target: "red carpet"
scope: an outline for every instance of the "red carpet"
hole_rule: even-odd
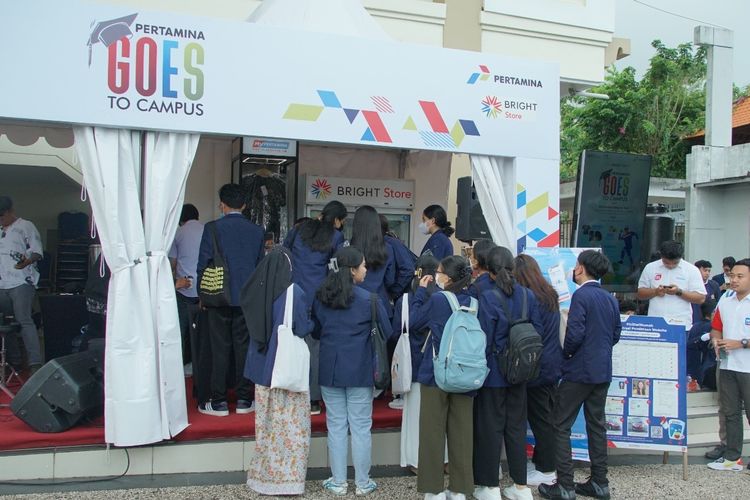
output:
[[[10,408],[0,408],[0,451],[41,448],[53,448],[97,444],[104,444],[104,429],[103,417],[91,422],[80,424],[62,433],[40,433],[35,431],[13,415]],[[192,389],[191,378],[186,380],[186,389],[188,396],[188,418],[189,426],[172,440],[183,442],[198,441],[210,439],[245,438],[254,436],[255,430],[254,414],[238,415],[232,412],[229,417],[214,417],[202,414],[197,411],[197,402],[191,398]],[[401,428],[401,411],[393,410],[387,406],[388,399],[374,400],[373,421],[373,429],[384,429]],[[312,433],[326,433],[325,413],[312,417]],[[8,397],[0,391],[0,403],[8,403]],[[11,391],[16,392],[19,386],[12,386]]]

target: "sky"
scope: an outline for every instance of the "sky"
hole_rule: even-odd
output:
[[[634,0],[616,0],[615,36],[631,39],[631,55],[619,61],[616,65],[619,69],[630,65],[636,68],[638,76],[642,76],[648,66],[654,51],[650,44],[655,39],[659,39],[669,47],[674,47],[680,43],[693,42],[693,28],[698,25],[711,23],[732,30],[734,34],[734,83],[742,88],[750,83],[750,63],[747,58],[750,54],[750,31],[746,28],[750,20],[750,0],[641,0],[641,4]],[[643,3],[677,14],[672,15],[647,7]],[[681,18],[676,15],[697,19],[698,21]]]

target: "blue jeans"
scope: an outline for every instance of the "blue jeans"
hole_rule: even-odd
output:
[[[29,365],[42,365],[43,361],[41,351],[38,332],[35,324],[32,318],[32,304],[37,291],[33,286],[28,284],[24,284],[13,288],[7,289],[0,289],[0,313],[13,313],[16,322],[20,323],[21,327],[20,335],[23,339],[24,344],[28,357],[28,361]],[[20,365],[20,359],[11,361],[17,361]],[[10,347],[11,352],[14,348]],[[21,353],[20,349],[17,354]]]
[[[371,462],[371,449],[372,401],[373,387],[349,387],[345,388],[321,386],[322,395],[326,408],[326,419],[328,434],[327,440],[333,480],[338,483],[345,483],[347,476],[347,450],[348,446],[347,431],[351,432],[352,440],[352,460],[355,471],[355,485],[362,487],[368,485]]]

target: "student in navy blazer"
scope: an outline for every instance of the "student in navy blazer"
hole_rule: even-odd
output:
[[[386,245],[390,246],[393,252],[394,257],[395,279],[394,283],[388,288],[388,293],[395,302],[399,297],[410,289],[414,275],[416,257],[404,243],[390,231],[388,219],[384,215],[380,214],[381,231],[383,235]]]
[[[355,212],[352,227],[352,237],[349,243],[362,252],[366,261],[367,271],[364,281],[358,285],[369,292],[378,294],[390,317],[393,313],[389,295],[387,289],[393,286],[396,277],[395,261],[392,246],[386,245],[382,233],[380,219],[377,212],[373,207],[365,205],[358,208]]]
[[[594,250],[586,250],[580,254],[573,272],[573,278],[580,287],[572,296],[563,348],[564,360],[562,364],[561,381],[557,390],[555,405],[555,427],[558,433],[557,457],[557,483],[550,485],[543,484],[538,487],[542,498],[569,499],[578,495],[599,498],[610,498],[607,474],[607,441],[605,423],[605,403],[612,376],[612,348],[619,341],[621,326],[618,303],[598,282],[609,270],[611,264],[604,254]],[[574,483],[570,438],[572,426],[582,406],[586,422],[591,469],[591,477],[584,483]]]
[[[328,445],[332,477],[325,481],[323,488],[335,494],[345,494],[347,490],[346,476],[347,458],[347,432],[351,433],[352,460],[354,465],[356,493],[360,495],[373,491],[376,486],[369,476],[371,461],[371,439],[373,379],[373,348],[371,338],[372,303],[371,293],[356,285],[364,281],[367,271],[364,256],[357,248],[350,246],[339,249],[330,264],[331,270],[316,295],[312,310],[315,323],[314,336],[320,339],[320,360],[319,377],[323,399],[326,406],[326,420],[328,432]],[[377,321],[386,337],[390,337],[392,333],[391,324],[383,304],[376,300]]]
[[[293,268],[292,275],[292,281],[303,289],[307,301],[306,306],[310,308],[316,292],[326,277],[328,263],[335,253],[344,243],[344,237],[341,229],[347,214],[347,208],[341,203],[335,200],[327,203],[316,219],[309,219],[290,231],[282,244],[291,251]],[[319,402],[322,398],[318,379],[319,345],[317,340],[310,336],[305,339],[310,349],[310,386],[311,414],[316,415],[322,411]]]
[[[491,240],[487,239],[483,239],[476,242],[472,248],[472,256],[471,260],[474,277],[474,281],[469,288],[469,292],[472,297],[478,299],[484,291],[494,288],[495,284],[489,273],[487,261],[490,250],[498,246]]]
[[[408,467],[414,472],[418,467],[419,432],[419,421],[421,397],[421,385],[418,381],[419,369],[423,358],[429,329],[425,328],[419,330],[409,330],[409,337],[412,372],[412,381],[409,392],[403,395],[403,408],[401,430],[400,463],[402,467]],[[408,301],[409,317],[415,306],[415,293],[419,288],[419,283],[423,276],[434,276],[439,264],[438,260],[430,254],[419,257],[416,264],[416,271],[413,277],[411,290],[400,297],[395,304],[392,324],[394,336],[401,335],[402,319],[402,307],[404,299]],[[427,295],[432,295],[436,290],[436,286],[433,281],[425,288]],[[428,355],[432,357],[431,348]]]
[[[527,316],[538,332],[542,330],[541,318],[534,293],[517,283],[513,275],[514,267],[513,255],[506,247],[497,246],[489,252],[487,262],[490,273],[495,281],[495,287],[482,293],[479,300],[479,321],[487,336],[487,363],[490,370],[488,376],[474,401],[474,481],[477,486],[475,496],[479,498],[500,498],[498,470],[504,440],[510,475],[515,484],[503,490],[506,498],[532,499],[531,491],[527,488],[526,447],[526,383],[511,385],[505,378],[499,368],[496,354],[506,350],[511,322],[522,317],[524,296],[527,304]],[[507,306],[513,318],[507,318],[503,304]]]
[[[443,471],[445,442],[447,435],[448,455],[450,464],[449,493],[469,495],[473,492],[472,459],[472,394],[447,393],[436,386],[433,368],[433,359],[439,352],[444,326],[452,314],[452,307],[443,293],[429,294],[427,288],[434,278],[428,274],[421,279],[419,288],[416,292],[410,317],[410,329],[415,332],[429,327],[429,335],[417,378],[421,386],[421,398],[419,432],[419,471],[416,489],[430,499],[432,495],[440,495],[444,489]],[[466,258],[459,256],[449,256],[441,261],[434,279],[438,287],[454,294],[461,306],[469,306],[471,301],[467,288],[471,279],[471,267]]]
[[[237,402],[236,412],[244,415],[253,411],[253,386],[243,375],[249,339],[244,317],[239,302],[241,288],[252,274],[264,255],[264,233],[261,228],[247,219],[242,213],[245,207],[245,191],[239,184],[225,184],[219,190],[220,206],[223,217],[204,226],[200,247],[197,269],[198,284],[204,271],[214,259],[214,243],[211,229],[215,230],[218,247],[229,274],[230,305],[226,307],[207,307],[208,338],[211,348],[211,400],[199,404],[199,412],[213,416],[225,416],[229,414],[226,383],[230,365],[230,356],[234,357],[234,377]]]
[[[553,408],[555,391],[560,378],[561,365],[563,356],[559,338],[560,320],[559,300],[558,293],[544,277],[536,260],[529,255],[520,255],[515,258],[515,268],[514,275],[521,285],[531,290],[537,299],[542,326],[541,334],[543,345],[540,373],[538,377],[527,384],[527,417],[535,439],[534,453],[532,458],[535,468],[527,472],[527,485],[532,486],[555,481],[555,458],[557,437],[554,431],[554,419]]]
[[[419,229],[422,233],[431,235],[419,255],[425,254],[428,251],[439,260],[443,259],[454,254],[453,246],[450,237],[455,231],[448,220],[445,210],[440,205],[430,205],[423,210],[422,217],[422,221],[419,225]]]
[[[304,337],[311,332],[313,324],[308,315],[304,293],[298,285],[291,285],[291,261],[285,248],[277,247],[269,253],[243,288],[241,300],[250,333],[250,341],[243,375],[256,384],[255,401],[256,451],[251,460],[247,478],[247,487],[261,494],[274,495],[304,495],[310,438],[309,396],[307,392],[294,392],[279,388],[271,388],[272,378],[278,346],[278,328],[284,321],[287,295],[293,294],[293,305],[291,327],[294,335]],[[278,477],[284,477],[284,482],[279,484]]]

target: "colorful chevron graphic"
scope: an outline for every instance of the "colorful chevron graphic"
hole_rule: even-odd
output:
[[[317,122],[325,110],[343,111],[344,117],[350,125],[361,125],[363,120],[365,127],[360,139],[365,142],[392,143],[393,141],[382,115],[395,114],[395,109],[387,96],[369,96],[375,110],[344,106],[336,91],[317,89],[316,93],[320,103],[313,104],[303,103],[293,103],[289,104],[282,118],[291,120]],[[403,125],[401,130],[418,133],[421,140],[427,146],[449,150],[454,150],[460,146],[467,136],[480,137],[479,130],[474,120],[456,119],[450,129],[436,101],[417,100],[418,107],[406,111],[411,113],[405,118],[397,118]],[[418,126],[420,116],[419,111],[428,125],[427,129]],[[323,191],[313,191],[314,196],[323,198],[328,195]],[[489,75],[489,69],[485,66],[479,66],[482,71]]]

